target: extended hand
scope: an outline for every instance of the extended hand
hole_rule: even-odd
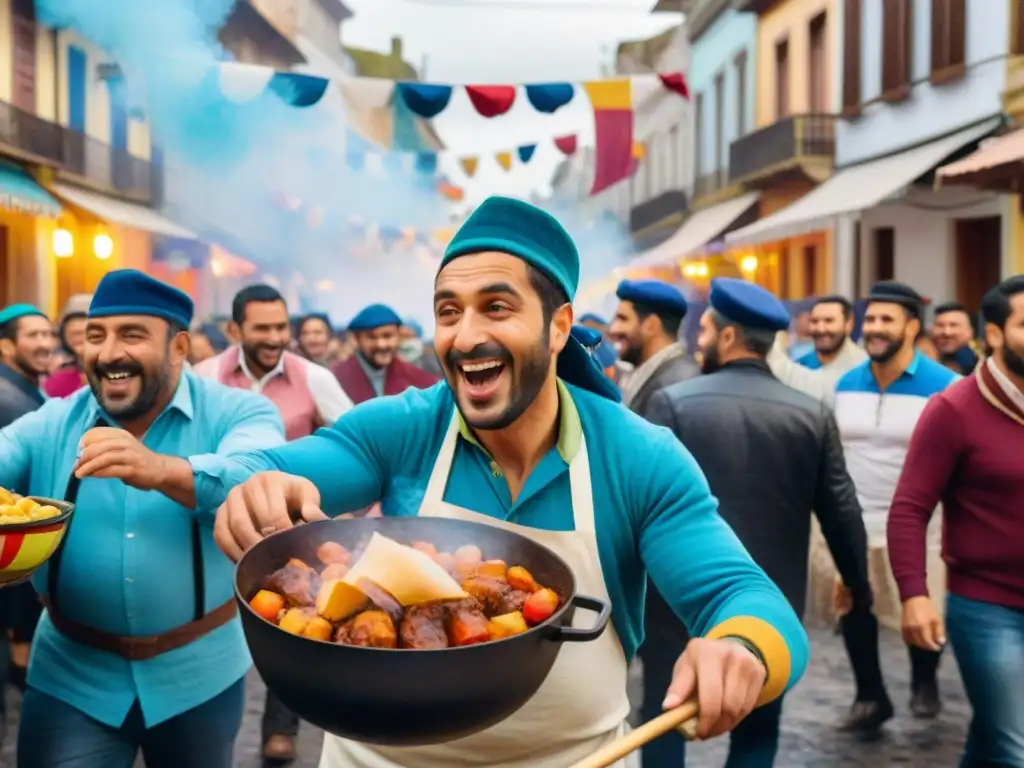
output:
[[[214,532],[215,541],[225,554],[234,561],[239,560],[244,552],[267,535],[293,527],[292,511],[305,522],[327,519],[320,507],[320,495],[316,485],[304,478],[279,472],[263,472],[255,475],[231,491],[225,502],[217,511]]]
[[[751,651],[738,642],[725,639],[694,638],[690,640],[684,652],[676,662],[671,683],[663,706],[667,710],[681,705],[696,693],[699,705],[698,738],[705,739],[716,736],[731,730],[754,709],[766,680],[766,669]]]
[[[82,449],[75,468],[75,476],[81,479],[89,477],[120,479],[128,485],[143,490],[153,490],[161,484],[167,471],[165,457],[150,450],[131,434],[123,429],[107,427],[96,427],[85,433],[80,444]]]
[[[908,599],[903,603],[901,629],[903,638],[906,643],[920,648],[937,652],[941,650],[946,641],[943,622],[929,596],[919,596]]]
[[[833,610],[836,616],[841,617],[845,616],[853,610],[853,598],[851,593],[839,578],[835,583],[833,597]]]

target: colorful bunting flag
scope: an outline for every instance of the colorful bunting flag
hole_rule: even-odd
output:
[[[449,104],[453,90],[452,86],[422,83],[399,82],[397,86],[398,93],[408,108],[417,116],[426,119],[432,119],[442,112]]]
[[[495,157],[498,163],[504,170],[509,171],[512,165],[512,154],[509,152],[500,152],[495,155]]]
[[[520,160],[524,164],[529,162],[535,152],[537,145],[535,144],[528,145],[517,147],[517,153]]]
[[[541,113],[552,114],[572,100],[575,94],[575,87],[569,83],[549,83],[547,84],[534,84],[525,86],[526,95],[532,106]]]
[[[470,101],[479,115],[488,118],[493,118],[507,113],[515,102],[517,89],[513,86],[465,86],[465,90]]]
[[[687,84],[683,73],[678,73],[660,74],[658,76],[665,88],[674,92],[687,99],[689,98],[689,93]]]
[[[463,171],[468,178],[472,178],[476,173],[478,165],[478,157],[463,157],[459,161]]]
[[[573,156],[577,150],[577,139],[576,135],[569,135],[567,136],[559,137],[554,139],[554,144],[561,152],[567,156]]]
[[[593,108],[595,127],[595,174],[590,195],[595,195],[629,176],[634,165],[632,131],[633,125],[631,85],[628,79],[583,83]]]

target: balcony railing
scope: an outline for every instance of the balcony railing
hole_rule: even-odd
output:
[[[730,145],[729,182],[763,180],[788,171],[810,162],[831,164],[835,151],[834,116],[825,114],[809,114],[789,117],[739,138]]]
[[[0,101],[0,144],[11,148],[28,159],[56,167],[59,171],[73,176],[102,191],[109,192],[144,202],[150,202],[154,196],[154,177],[150,163],[129,153]]]
[[[694,194],[695,200],[712,194],[719,191],[727,186],[727,173],[725,169],[719,169],[699,176],[695,179]]]

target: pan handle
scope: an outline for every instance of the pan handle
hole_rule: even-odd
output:
[[[551,639],[561,642],[586,642],[595,640],[604,632],[611,616],[611,607],[610,602],[589,596],[576,594],[569,603],[578,609],[586,609],[597,613],[598,615],[593,625],[589,628],[556,627]]]

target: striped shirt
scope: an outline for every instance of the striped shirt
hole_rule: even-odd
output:
[[[884,536],[887,515],[906,456],[911,436],[929,397],[942,391],[960,377],[953,371],[916,352],[911,363],[901,375],[883,391],[879,387],[868,360],[844,374],[837,383],[835,397],[835,415],[840,431],[848,470],[854,482],[870,536]]]

